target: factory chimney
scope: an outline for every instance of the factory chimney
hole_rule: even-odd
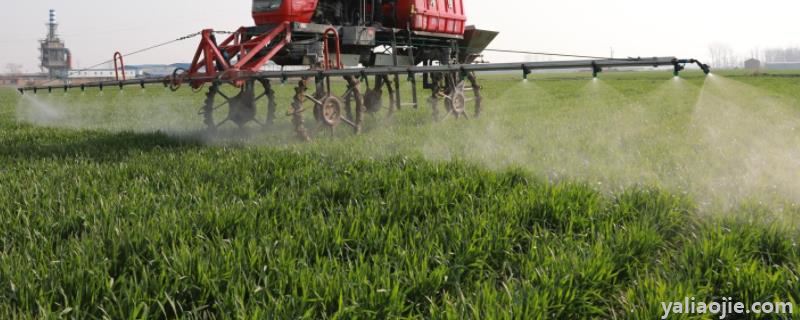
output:
[[[71,56],[70,51],[66,48],[64,43],[58,36],[57,32],[58,24],[56,18],[56,11],[50,8],[49,13],[49,20],[47,24],[48,29],[48,33],[45,39],[40,41],[40,58],[42,70],[47,72],[50,79],[66,79],[71,68]]]

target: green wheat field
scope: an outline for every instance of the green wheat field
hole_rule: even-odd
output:
[[[287,116],[293,84],[278,87],[278,119],[273,127],[243,132],[228,126],[215,138],[200,133],[203,94],[184,89],[174,93],[159,87],[74,91],[20,95],[12,89],[0,90],[0,319],[142,319],[146,318],[345,319],[408,318],[458,319],[657,319],[663,315],[660,303],[695,296],[717,301],[730,296],[735,301],[800,301],[800,227],[800,89],[792,75],[754,76],[740,73],[674,78],[669,71],[653,72],[607,72],[594,82],[588,74],[537,74],[525,83],[518,74],[482,75],[485,111],[480,119],[433,121],[427,103],[417,109],[407,107],[388,118],[385,110],[365,118],[365,133],[354,137],[347,128],[318,132],[311,143],[297,142]],[[311,113],[307,111],[306,126],[315,131]],[[258,117],[266,118],[264,101]]]

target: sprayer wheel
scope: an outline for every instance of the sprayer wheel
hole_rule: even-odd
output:
[[[466,82],[462,81],[455,86],[455,88],[451,94],[450,97],[452,112],[457,116],[466,115],[466,100],[464,87]]]
[[[341,99],[333,95],[329,95],[323,99],[318,107],[319,120],[325,125],[331,127],[335,127],[339,125],[341,121],[341,117],[342,109],[344,103]]]

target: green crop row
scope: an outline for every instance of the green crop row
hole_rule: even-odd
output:
[[[656,104],[633,103],[662,87],[665,79],[634,80],[623,77],[602,82],[619,93],[571,92],[587,85],[580,79],[547,79],[530,85],[538,100],[526,102],[517,86],[504,93],[498,89],[516,81],[497,76],[485,84],[487,94],[497,99],[487,117],[469,122],[431,123],[426,110],[404,110],[388,121],[382,115],[368,120],[369,132],[356,138],[339,131],[336,138],[320,136],[313,144],[294,144],[288,120],[279,120],[280,131],[260,133],[246,141],[207,141],[190,134],[198,99],[180,91],[174,99],[155,93],[124,92],[132,101],[102,102],[118,98],[110,90],[79,114],[82,98],[74,94],[56,109],[66,113],[37,124],[32,114],[18,109],[31,104],[7,90],[0,95],[0,319],[27,318],[122,319],[158,318],[343,319],[367,318],[500,319],[661,318],[661,301],[679,301],[688,295],[713,300],[800,302],[798,228],[786,223],[798,213],[789,206],[776,209],[768,203],[744,202],[728,208],[703,205],[694,192],[680,192],[681,184],[647,179],[673,173],[684,164],[672,152],[698,160],[694,147],[675,143],[687,137],[687,113],[703,95],[699,78],[685,81],[689,97]],[[634,149],[644,161],[614,165],[628,157],[611,158],[590,139],[616,119],[638,130],[617,130],[603,138],[618,138],[615,151]],[[162,122],[143,129],[136,124],[156,121],[129,109],[140,105],[151,110],[156,105],[187,115],[171,122],[178,130],[157,132]],[[499,128],[497,145],[474,142],[493,125]],[[757,78],[752,85],[784,94],[790,90]],[[632,124],[635,112],[652,123],[653,129]],[[591,111],[581,100],[605,106],[604,111]],[[561,173],[542,170],[561,161]],[[677,111],[656,109],[672,102]],[[59,97],[45,96],[40,99],[53,104]],[[655,135],[655,129],[666,129],[667,137]],[[596,119],[580,118],[581,109]]]

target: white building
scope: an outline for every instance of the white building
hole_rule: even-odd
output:
[[[800,70],[800,62],[769,62],[765,64],[765,68],[768,70],[777,70],[775,71],[784,70]]]
[[[68,78],[73,79],[116,79],[116,73],[114,69],[94,69],[90,70],[74,70],[68,72]],[[138,70],[125,70],[125,79],[132,79],[136,78],[140,74]],[[120,78],[122,78],[122,74],[120,74]]]

